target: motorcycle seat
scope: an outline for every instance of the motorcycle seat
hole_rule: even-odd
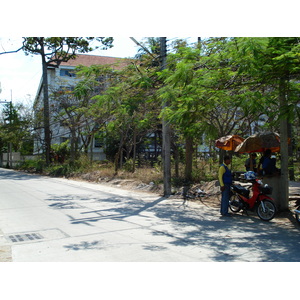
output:
[[[234,185],[233,188],[233,190],[237,193],[242,195],[246,197],[249,197],[250,191],[250,190],[245,188],[245,187],[238,185]]]

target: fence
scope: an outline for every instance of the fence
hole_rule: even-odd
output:
[[[38,157],[33,155],[23,156],[19,153],[21,152],[12,152],[11,154],[9,153],[2,153],[2,158],[0,155],[0,163],[1,167],[5,167],[9,166],[13,168],[17,166],[20,162],[30,159],[33,160],[37,158]]]

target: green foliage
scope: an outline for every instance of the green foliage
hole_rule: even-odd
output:
[[[43,173],[46,167],[46,164],[44,160],[42,159],[38,159],[36,160],[26,160],[18,165],[18,169],[28,171],[28,172]]]
[[[58,177],[67,176],[75,170],[70,164],[64,164],[62,165],[54,165],[50,166],[47,168],[48,172],[49,175],[52,176]]]
[[[134,163],[133,159],[128,159],[123,165],[123,170],[124,170],[128,172],[133,172],[135,170]],[[135,162],[135,163],[137,167],[137,162]]]
[[[53,158],[54,160],[59,162],[63,162],[70,157],[70,149],[69,140],[66,141],[60,144],[52,144],[51,147]]]
[[[96,38],[90,37],[23,37],[23,49],[26,54],[38,54],[46,56],[48,65],[54,65],[59,64],[59,61],[67,61],[75,57],[77,52],[84,53],[92,51],[94,49],[90,46],[90,42],[94,40],[98,41],[103,49],[112,47],[113,38],[108,38],[100,37]],[[99,46],[95,48],[99,48]]]
[[[8,143],[11,143],[13,151],[18,152],[29,155],[33,153],[32,119],[31,115],[26,112],[26,108],[21,104],[13,104],[12,102],[8,102],[4,107],[2,111],[3,117],[3,121],[0,125],[0,138],[2,146],[3,151],[7,151],[6,147]]]

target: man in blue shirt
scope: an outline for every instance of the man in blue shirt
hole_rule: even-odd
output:
[[[220,211],[222,216],[230,216],[232,215],[228,213],[229,202],[230,198],[230,187],[232,183],[232,174],[229,168],[231,162],[231,158],[230,157],[226,155],[224,158],[224,163],[220,166],[218,176],[221,190],[222,194],[221,203],[221,207]]]
[[[276,168],[276,158],[274,158],[272,157],[272,153],[270,149],[267,149],[264,153],[264,154],[260,160],[259,167],[261,164],[262,168],[261,175],[274,175],[278,174],[280,170]]]

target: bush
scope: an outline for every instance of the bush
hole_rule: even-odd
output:
[[[134,164],[133,159],[128,159],[123,165],[123,170],[125,170],[127,172],[133,172],[135,168],[134,169]],[[137,161],[136,160],[135,167],[137,167],[138,163],[137,165]]]
[[[64,163],[64,161],[70,157],[70,151],[69,140],[66,141],[60,144],[53,144],[51,147],[51,152],[52,158],[55,162]]]
[[[59,177],[64,176],[69,176],[72,171],[72,166],[68,164],[64,164],[60,165],[52,165],[52,166],[48,168],[48,174],[51,176]]]
[[[33,172],[42,173],[46,167],[46,164],[44,160],[40,159],[38,160],[26,160],[23,162],[21,162],[18,166],[19,169],[24,170],[31,172]]]

